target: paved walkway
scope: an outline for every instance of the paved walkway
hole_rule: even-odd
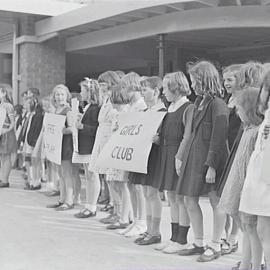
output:
[[[55,198],[48,198],[38,192],[28,191],[23,191],[23,181],[18,171],[13,171],[11,178],[11,188],[0,190],[0,270],[89,270],[94,269],[109,270],[164,270],[209,269],[230,269],[240,258],[239,253],[223,257],[211,263],[203,264],[196,262],[196,256],[190,257],[181,257],[177,255],[167,255],[153,249],[153,245],[145,247],[135,245],[132,239],[127,239],[113,232],[106,231],[103,225],[98,220],[106,215],[100,212],[96,218],[84,220],[73,218],[73,214],[77,212],[79,208],[59,213],[44,206],[49,203],[54,202]],[[170,221],[169,208],[165,206],[163,211],[162,232],[164,240],[169,237],[169,225]],[[201,203],[206,216],[205,225],[207,237],[211,232],[211,213],[209,203],[203,199]]]

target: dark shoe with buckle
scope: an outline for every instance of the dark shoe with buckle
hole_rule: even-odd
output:
[[[207,262],[212,261],[219,258],[221,255],[221,251],[217,251],[213,248],[209,246],[208,245],[205,249],[204,253],[202,254],[201,255],[197,260],[197,262]]]
[[[0,188],[8,188],[9,187],[9,183],[6,183],[0,182]]]
[[[134,240],[134,243],[138,244],[138,243],[146,238],[149,234],[148,232],[144,232],[144,233],[139,235],[139,237]]]
[[[29,190],[37,191],[35,190],[40,190],[41,188],[41,184],[37,185],[39,186],[31,186],[33,187]]]
[[[192,247],[185,249],[183,249],[177,252],[177,254],[181,256],[185,256],[200,255],[204,253],[204,247],[200,247],[195,244],[192,244]]]
[[[137,243],[139,245],[148,245],[157,244],[161,242],[161,235],[151,236],[153,235],[148,235],[147,237]]]
[[[122,229],[126,229],[129,225],[129,223],[122,223],[119,221],[116,222],[116,223],[108,225],[106,228],[106,229],[111,230]]]
[[[63,205],[64,203],[59,201],[56,203],[47,205],[46,207],[49,208],[57,208]]]
[[[96,215],[96,211],[94,212],[91,211],[86,208],[83,209],[78,213],[74,215],[76,218],[84,218],[95,217]]]

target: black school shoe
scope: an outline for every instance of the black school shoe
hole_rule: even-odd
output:
[[[149,245],[161,243],[161,235],[159,235],[153,236],[149,235],[142,240],[137,243],[137,244],[142,246],[147,245]]]
[[[9,183],[6,183],[0,182],[0,188],[8,188],[9,187]]]

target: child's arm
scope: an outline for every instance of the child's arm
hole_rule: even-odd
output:
[[[228,133],[228,119],[229,113],[227,108],[224,102],[219,99],[215,99],[212,104],[212,130],[209,149],[205,165],[209,167],[206,176],[206,182],[211,184],[215,182],[216,175],[216,171],[218,168],[222,155],[222,153],[226,148]]]

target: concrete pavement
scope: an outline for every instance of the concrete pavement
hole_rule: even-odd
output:
[[[46,209],[46,204],[54,202],[56,198],[48,198],[39,192],[23,190],[23,181],[18,171],[13,171],[11,178],[11,189],[0,189],[0,270],[89,270],[93,269],[110,270],[171,270],[194,269],[229,269],[241,258],[239,253],[223,257],[210,263],[196,263],[197,256],[187,257],[181,257],[177,255],[167,255],[153,249],[153,245],[144,247],[135,245],[133,241],[110,231],[106,231],[105,226],[97,220],[104,217],[104,213],[99,212],[97,217],[90,219],[82,220],[74,218],[73,214],[77,212],[79,208],[64,212],[57,212],[52,209]],[[205,220],[206,236],[210,237],[212,225],[212,215],[208,201],[202,199],[201,204],[206,216]],[[162,234],[164,240],[169,239],[170,229],[170,221],[169,208],[165,206],[163,211]],[[192,232],[188,237],[192,239]]]

